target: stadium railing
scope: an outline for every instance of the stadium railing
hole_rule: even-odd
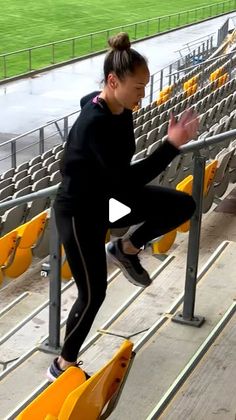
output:
[[[193,189],[192,195],[196,203],[196,209],[190,223],[186,270],[184,300],[183,313],[177,313],[173,321],[199,327],[204,321],[204,316],[194,315],[194,311],[196,291],[196,284],[198,265],[201,226],[204,180],[206,157],[201,155],[199,151],[217,143],[236,138],[236,130],[231,130],[205,139],[191,142],[181,147],[180,152],[185,154],[190,152],[194,153]],[[50,220],[50,296],[49,319],[49,340],[43,344],[42,348],[47,351],[54,351],[59,348],[60,338],[60,316],[61,298],[60,294],[61,280],[60,272],[61,268],[61,248],[55,222],[55,217],[54,212],[52,209]],[[55,197],[58,186],[53,186],[42,190],[16,199],[1,203],[0,208],[6,210],[17,205],[35,200],[44,197]]]
[[[16,168],[19,164],[23,163],[28,150],[29,152],[29,158],[33,154],[42,154],[49,148],[61,141],[65,141],[68,135],[70,128],[79,114],[80,110],[80,109],[49,122],[46,124],[41,126],[3,142],[0,145],[0,154],[3,150],[3,156],[0,160],[1,167],[5,170],[12,168]],[[148,87],[149,91],[148,95],[143,99],[151,103],[154,96],[157,92],[161,91],[164,86],[173,82],[172,78],[176,78],[176,72],[172,73],[173,67],[180,65],[179,60],[178,61],[167,66],[161,70],[151,75],[150,82]],[[203,62],[181,70],[187,73],[195,68],[200,70],[202,69],[219,58],[215,56],[212,60],[208,58]],[[223,55],[222,57],[232,56],[236,52],[231,52]],[[211,51],[211,42],[208,41],[209,51]],[[21,155],[22,151],[25,153]],[[20,146],[21,141],[23,144]]]
[[[120,31],[127,31],[131,39],[136,41],[181,27],[234,11],[236,6],[236,0],[225,0],[225,1],[211,4],[197,8],[137,22],[91,33],[84,35],[53,42],[11,52],[0,55],[0,79],[3,80],[18,75],[24,75],[47,68],[54,67],[66,61],[73,61],[90,54],[101,53],[106,48],[107,40],[111,35]],[[49,56],[48,61],[44,61],[41,67],[39,63],[43,61],[39,54]],[[16,67],[21,68],[19,73],[15,69]],[[20,66],[18,65],[19,59],[22,61]]]

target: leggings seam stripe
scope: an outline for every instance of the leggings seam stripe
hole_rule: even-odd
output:
[[[91,292],[90,288],[89,277],[85,261],[79,242],[76,232],[75,223],[74,217],[72,215],[72,226],[73,232],[75,239],[79,252],[83,265],[84,270],[86,278],[86,282],[88,291],[88,302],[80,318],[75,326],[70,332],[66,338],[65,337],[64,344],[68,340],[78,327],[83,319],[85,315],[88,310],[91,303]]]

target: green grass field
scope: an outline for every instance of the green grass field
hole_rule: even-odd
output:
[[[128,2],[124,0],[85,0],[6,0],[1,2],[0,27],[1,42],[0,49],[1,54],[10,52],[68,38],[135,22],[199,7],[212,5],[211,10],[211,15],[222,13],[221,2],[217,8],[213,5],[217,2],[214,0],[191,0],[171,0],[167,2],[163,0],[132,0]],[[106,34],[93,37],[92,46],[89,38],[75,42],[73,46],[71,42],[56,46],[54,53],[54,59],[52,59],[52,47],[33,51],[32,56],[31,68],[35,69],[76,56],[101,49],[106,47]],[[205,17],[204,12],[197,15],[190,12],[188,16],[182,15],[177,23],[177,18],[163,19],[159,22],[155,21],[147,25],[139,25],[134,34],[134,27],[130,28],[130,35],[132,39],[163,31],[171,27],[180,26],[187,23],[186,18],[190,23]],[[20,55],[8,57],[5,64],[5,71],[8,77],[14,74],[21,73],[29,70],[28,59],[28,52]],[[0,61],[0,79],[4,73],[4,63]],[[225,5],[225,11],[230,10]],[[229,5],[234,3],[229,0]]]

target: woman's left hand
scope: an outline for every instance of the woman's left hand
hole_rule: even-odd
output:
[[[172,113],[171,115],[168,128],[168,141],[176,147],[178,148],[182,145],[186,143],[190,140],[195,138],[198,130],[199,124],[198,116],[196,112],[188,108],[182,115],[178,122],[175,121],[175,118]]]

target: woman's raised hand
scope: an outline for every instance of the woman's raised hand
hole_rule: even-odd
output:
[[[172,113],[171,115],[168,128],[168,141],[176,147],[178,148],[182,145],[186,143],[190,140],[195,138],[198,130],[199,124],[198,116],[196,112],[191,110],[192,109],[187,109],[182,115],[178,122],[175,121],[175,118]]]

